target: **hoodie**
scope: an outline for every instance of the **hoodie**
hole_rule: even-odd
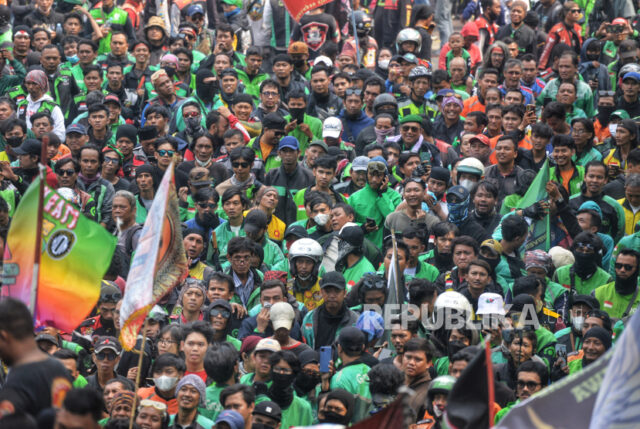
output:
[[[368,126],[374,124],[374,120],[366,115],[366,113],[361,109],[359,117],[355,120],[348,118],[345,110],[343,109],[340,113],[339,118],[342,120],[343,124],[342,140],[351,143],[355,143],[356,139],[362,130]]]
[[[48,101],[54,104],[56,103],[49,94],[44,94],[41,98],[34,102],[29,94],[26,98],[28,102],[26,110],[26,121],[28,129],[32,129],[33,126],[30,120],[31,116],[37,112],[44,100]],[[64,120],[64,116],[59,106],[56,105],[51,114],[53,121],[53,131],[60,140],[62,142],[64,142],[66,137]]]
[[[586,83],[597,78],[598,82],[598,90],[605,90],[609,91],[612,90],[611,82],[606,65],[599,62],[592,61],[587,58],[587,50],[589,45],[598,40],[594,38],[589,38],[583,43],[580,54],[580,62],[578,66],[578,71]],[[597,91],[595,91],[594,98],[597,96]],[[594,66],[596,62],[598,63],[598,67]],[[595,102],[597,103],[597,97]]]

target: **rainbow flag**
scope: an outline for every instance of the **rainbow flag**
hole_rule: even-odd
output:
[[[98,224],[85,217],[78,208],[45,184],[43,203],[42,243],[36,306],[34,317],[36,326],[50,326],[71,333],[91,312],[99,297],[102,278],[110,265],[117,240]],[[29,306],[34,270],[34,266],[39,190],[41,183],[39,177],[31,184],[17,208],[10,227],[4,251],[4,261],[1,296],[17,298]]]

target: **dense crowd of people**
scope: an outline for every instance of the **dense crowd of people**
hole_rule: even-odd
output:
[[[34,321],[24,303],[8,298],[0,301],[0,355],[3,365],[0,394],[0,427],[121,428],[164,428],[279,429],[323,423],[351,425],[392,404],[403,385],[414,391],[407,401],[414,429],[441,428],[450,390],[484,341],[490,341],[495,375],[497,422],[516,404],[595,361],[610,348],[639,304],[640,222],[640,67],[638,3],[542,0],[536,1],[381,1],[352,5],[335,0],[293,19],[282,1],[14,0],[0,7],[0,233],[3,243],[18,203],[43,165],[46,183],[119,240],[93,313],[71,333]],[[121,305],[131,262],[164,173],[173,168],[189,276],[151,309],[134,350],[124,351],[119,341]],[[531,200],[524,195],[539,184],[545,197]],[[547,221],[546,234],[535,236],[536,225]]]

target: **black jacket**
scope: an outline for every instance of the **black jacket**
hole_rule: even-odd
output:
[[[293,200],[295,193],[299,190],[315,184],[315,179],[311,171],[299,165],[298,165],[292,174],[288,174],[282,166],[269,171],[264,181],[265,185],[275,187],[278,191],[279,197],[278,204],[275,211],[275,215],[288,225],[296,221],[297,207]]]

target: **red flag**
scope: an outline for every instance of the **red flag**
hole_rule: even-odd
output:
[[[300,22],[301,17],[307,12],[311,10],[315,9],[324,5],[331,2],[331,0],[283,0],[286,7],[289,12],[296,22]]]

